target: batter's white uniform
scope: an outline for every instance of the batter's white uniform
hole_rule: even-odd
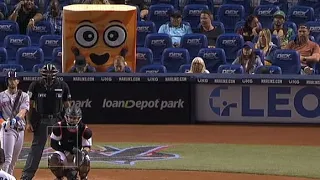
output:
[[[24,130],[20,131],[11,128],[7,130],[3,129],[5,128],[1,126],[0,135],[1,146],[4,151],[5,157],[5,162],[3,165],[3,170],[8,173],[12,175],[13,173],[14,168],[19,156],[24,142]],[[0,93],[0,110],[2,113],[3,119],[6,120],[10,119],[14,102],[17,95],[17,93],[13,94],[10,94],[8,90],[6,90]],[[30,105],[29,106],[30,99],[28,94],[24,92],[22,92],[17,107],[16,114],[13,114],[14,119],[20,110],[24,109],[28,111],[29,111]],[[23,129],[25,129],[25,124],[26,124],[24,119],[20,119],[23,121]]]
[[[2,170],[0,170],[0,179],[3,180],[15,180],[17,179],[13,176]]]

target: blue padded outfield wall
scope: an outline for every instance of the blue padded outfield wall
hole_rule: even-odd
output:
[[[272,123],[320,123],[320,88],[319,90],[320,78],[316,76],[286,75],[264,75],[208,74],[196,75],[190,74],[115,74],[96,73],[92,76],[75,74],[61,74],[61,78],[69,84],[72,95],[72,103],[77,105],[83,108],[84,115],[83,119],[85,123],[95,124],[102,123],[161,124],[188,124],[196,122],[229,122]],[[27,73],[18,73],[22,80],[20,88],[26,91],[28,86],[31,82],[40,78],[39,74]],[[0,78],[4,83],[4,75]],[[2,90],[6,87],[2,82]]]

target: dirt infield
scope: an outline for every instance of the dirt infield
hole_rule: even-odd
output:
[[[320,128],[302,127],[250,126],[212,125],[204,125],[192,126],[188,125],[182,126],[160,126],[138,125],[89,125],[94,133],[93,142],[149,142],[197,143],[221,143],[244,144],[265,144],[288,145],[299,145],[318,146],[320,143],[318,139],[320,136]],[[267,179],[278,180],[303,180],[306,178],[298,178],[274,176],[223,173],[175,171],[131,170],[103,170],[93,169],[90,173],[90,180],[159,180],[193,179],[202,180],[212,179],[227,180],[263,180]],[[35,180],[55,179],[48,170],[38,170]],[[15,177],[20,178],[21,170],[19,168],[15,172]],[[31,134],[26,134],[26,141],[31,141]]]

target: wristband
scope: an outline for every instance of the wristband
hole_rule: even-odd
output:
[[[22,119],[18,116],[17,116],[14,118],[18,121],[20,121]]]

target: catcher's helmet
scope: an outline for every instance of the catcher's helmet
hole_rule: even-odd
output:
[[[58,70],[54,64],[48,63],[49,64],[45,64],[41,69],[40,72],[47,86],[48,85],[52,85],[59,71]]]
[[[82,117],[82,112],[80,108],[81,107],[78,107],[74,105],[75,106],[72,106],[66,109],[65,116],[66,121],[69,126],[77,126],[80,121],[81,121]]]

